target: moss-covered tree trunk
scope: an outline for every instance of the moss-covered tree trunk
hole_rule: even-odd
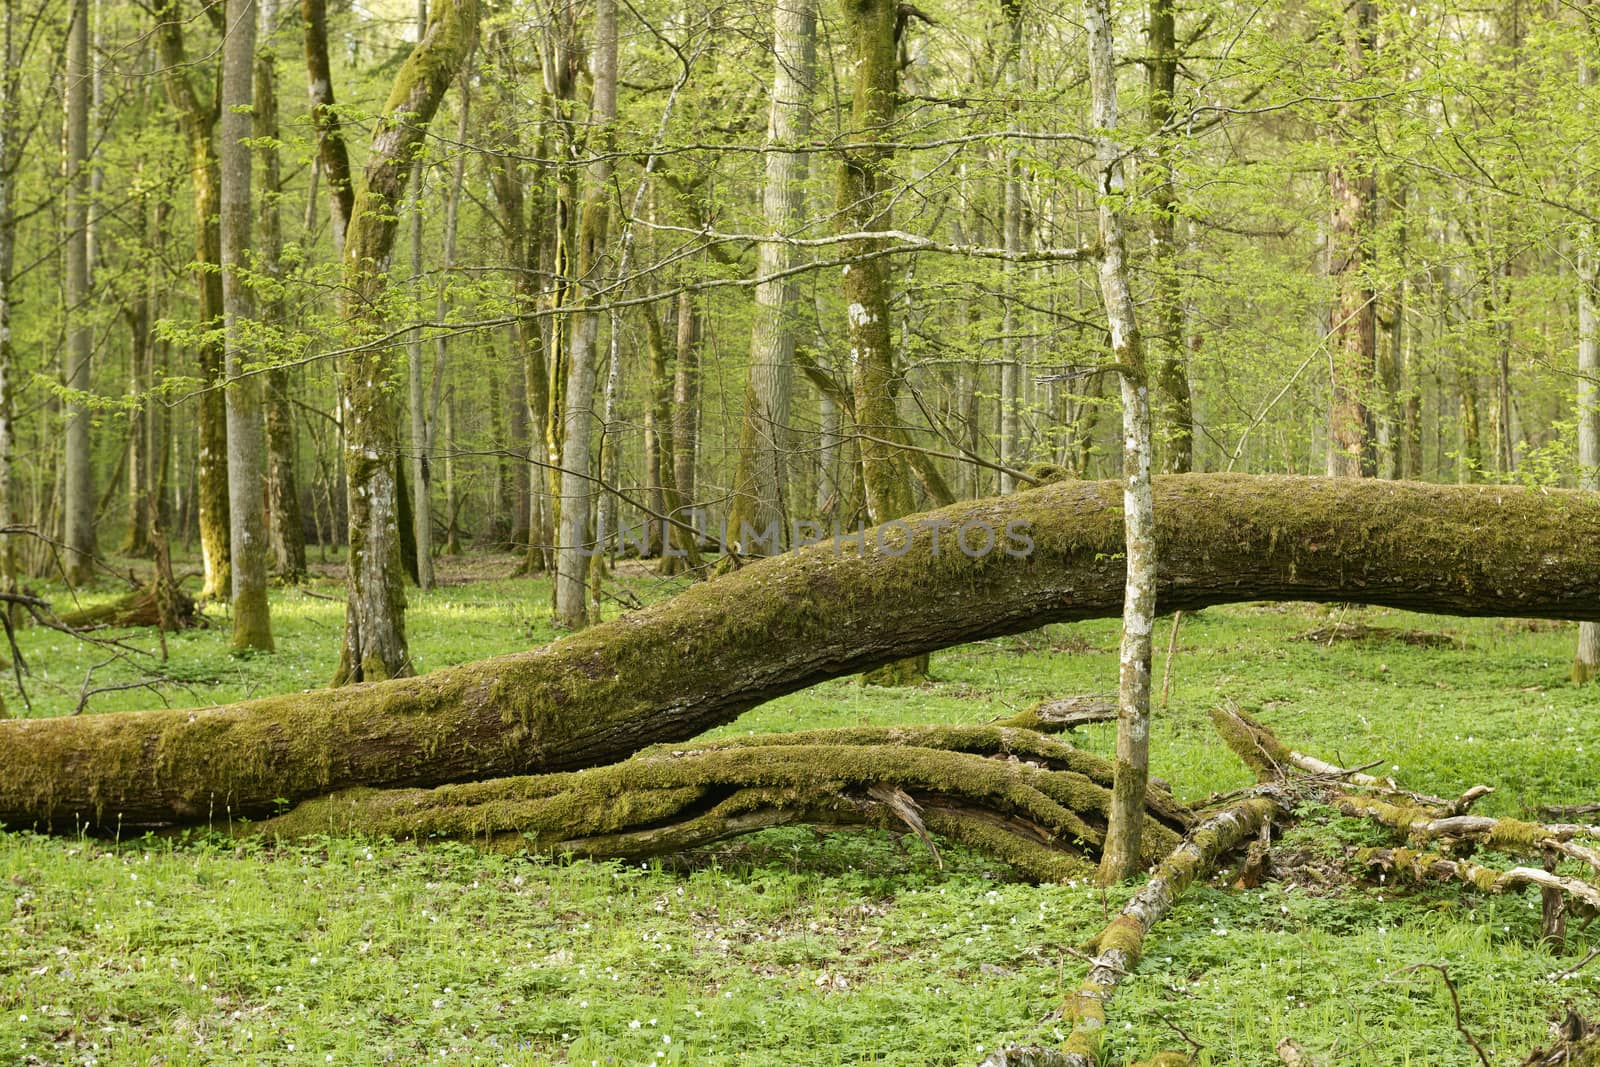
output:
[[[224,351],[217,332],[223,313],[219,217],[220,205],[220,178],[214,138],[219,113],[213,97],[203,99],[191,78],[182,30],[188,21],[178,0],[161,0],[156,9],[156,42],[164,87],[177,115],[187,151],[193,194],[195,246],[193,257],[198,285],[200,326],[208,333],[196,344],[200,377],[210,385],[222,382],[224,370]],[[203,391],[198,401],[196,467],[198,518],[204,572],[203,597],[225,597],[231,586],[229,546],[230,530],[226,461],[226,417],[223,390],[214,388]]]
[[[1123,486],[1069,481],[917,516],[910,545],[869,532],[859,553],[853,542],[827,543],[751,564],[656,605],[535,650],[380,685],[289,695],[206,710],[176,709],[0,723],[0,821],[13,827],[43,824],[129,827],[271,813],[280,798],[295,801],[353,785],[420,786],[611,763],[652,743],[685,740],[782,694],[920,653],[1061,621],[1119,616],[1124,606]],[[1363,602],[1436,613],[1600,620],[1600,502],[1593,494],[1345,479],[1188,475],[1155,479],[1156,546],[1163,563],[1157,593],[1165,611],[1252,600],[1329,600]],[[998,532],[996,550],[969,557],[954,542],[962,527]]]
[[[1376,344],[1375,296],[1368,274],[1377,185],[1370,163],[1362,158],[1362,142],[1369,136],[1370,109],[1357,86],[1340,106],[1334,146],[1336,157],[1328,173],[1332,204],[1328,248],[1328,271],[1336,292],[1330,317],[1328,345],[1332,380],[1329,412],[1327,473],[1332,476],[1360,476],[1372,473],[1368,402],[1375,364]],[[1344,75],[1355,86],[1364,77],[1374,34],[1372,0],[1355,0],[1343,17]]]
[[[852,366],[851,379],[867,513],[872,523],[884,523],[910,513],[914,507],[909,466],[896,444],[900,430],[896,397],[898,382],[890,323],[890,259],[881,256],[861,260],[844,268],[843,283]],[[894,0],[848,0],[845,5],[854,75],[854,90],[848,141],[861,142],[845,150],[840,166],[838,200],[840,224],[848,232],[866,233],[891,227],[891,203],[886,194],[893,154],[887,134],[895,119],[898,89],[900,7]],[[917,655],[872,674],[868,680],[885,684],[913,683],[926,675],[927,658]],[[847,256],[869,256],[882,242],[867,238],[843,244]]]
[[[355,351],[347,360],[341,384],[345,432],[345,463],[349,501],[348,600],[342,652],[335,684],[396,678],[412,672],[405,634],[396,462],[398,442],[396,405],[391,395],[391,359],[384,349]],[[425,32],[401,68],[376,127],[364,181],[353,208],[344,246],[342,308],[354,344],[373,337],[383,318],[382,299],[398,227],[397,207],[404,199],[413,156],[448,87],[471,48],[478,22],[477,0],[439,0],[433,6]]]

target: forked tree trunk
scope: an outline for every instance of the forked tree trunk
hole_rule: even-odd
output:
[[[128,828],[270,813],[280,805],[356,785],[415,787],[612,763],[652,743],[684,741],[776,696],[913,655],[1062,621],[1119,616],[1125,599],[1123,486],[1065,481],[1009,497],[973,502],[917,517],[911,546],[881,552],[870,530],[862,553],[849,541],[819,544],[692,587],[672,599],[532,651],[372,686],[287,695],[207,710],[179,709],[0,722],[0,821],[13,828],[41,825]],[[1600,620],[1600,500],[1588,493],[1338,479],[1191,475],[1156,478],[1156,544],[1163,563],[1157,593],[1166,611],[1262,599],[1355,601],[1436,613]],[[994,530],[996,548],[973,558],[956,545],[964,524],[969,547]]]

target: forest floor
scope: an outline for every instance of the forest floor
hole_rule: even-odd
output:
[[[214,834],[118,841],[0,835],[0,1064],[165,1063],[971,1064],[1000,1042],[1054,1042],[1052,1013],[1087,968],[1076,947],[1100,927],[1129,891],[1021,883],[977,856],[946,847],[942,871],[918,842],[873,832],[785,829],[642,867],[482,855],[468,846],[343,839],[239,846]],[[1198,1064],[1271,1064],[1285,1036],[1331,1065],[1479,1064],[1462,1027],[1499,1063],[1519,1063],[1567,1006],[1600,1015],[1600,961],[1566,975],[1600,939],[1578,929],[1560,955],[1540,945],[1537,892],[1497,897],[1384,886],[1357,873],[1348,851],[1381,840],[1367,824],[1315,811],[1274,848],[1281,876],[1252,889],[1197,886],[1149,939],[1146,958],[1110,1007],[1109,1062],[1199,1045]],[[1207,708],[1232,698],[1298,748],[1349,766],[1377,761],[1405,785],[1451,797],[1480,782],[1497,789],[1477,810],[1501,815],[1600,798],[1600,690],[1566,682],[1575,627],[1517,620],[1466,620],[1307,604],[1213,608],[1183,620],[1152,745],[1153,769],[1187,800],[1246,784],[1247,774],[1207,724]],[[344,606],[331,570],[307,588],[273,593],[274,656],[230,657],[224,611],[211,607],[212,627],[168,637],[169,659],[112,656],[35,627],[22,632],[32,712],[7,674],[0,687],[12,715],[71,713],[88,689],[160,677],[152,686],[91,695],[89,711],[204,704],[315,687],[330,678]],[[770,703],[717,734],[866,724],[987,722],[1047,697],[1112,691],[1117,671],[1117,621],[1062,625],[935,654],[931,685],[886,691],[840,680]],[[445,564],[439,590],[410,594],[411,645],[422,670],[520,649],[553,638],[545,581],[507,579],[509,556]],[[1348,623],[1450,636],[1441,648],[1382,632],[1347,641]],[[1074,743],[1108,753],[1110,727],[1079,731]],[[1460,1029],[1440,973],[1411,965],[1443,964],[1461,999]],[[643,598],[663,595],[658,582],[641,573],[622,580]],[[1165,676],[1170,619],[1158,625],[1157,683]],[[153,634],[130,633],[130,642],[155,650]]]

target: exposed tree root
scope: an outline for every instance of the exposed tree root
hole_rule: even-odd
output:
[[[1570,1011],[1564,1020],[1556,1026],[1556,1041],[1549,1050],[1537,1049],[1532,1051],[1521,1067],[1600,1067],[1600,1026]]]
[[[1008,1048],[990,1055],[982,1067],[1096,1067],[1106,1020],[1106,1006],[1117,986],[1139,961],[1147,934],[1191,884],[1207,875],[1228,852],[1262,828],[1279,808],[1278,802],[1260,791],[1202,820],[1164,860],[1149,880],[1093,940],[1097,953],[1082,984],[1068,999],[1062,1013],[1073,1026],[1061,1050],[1032,1047]]]
[[[349,790],[303,803],[286,814],[235,831],[285,836],[354,831],[403,838],[451,836],[495,849],[627,859],[673,852],[776,826],[792,824],[863,824],[910,829],[926,841],[935,833],[1007,862],[1037,881],[1086,877],[1100,851],[1109,803],[1109,767],[1050,738],[994,728],[928,728],[905,731],[839,731],[738,739],[685,751],[656,751],[619,764],[579,772],[508,778],[427,789]],[[1150,862],[1177,843],[1181,820],[1151,817],[1145,827]],[[941,744],[934,748],[888,739],[895,732]],[[1171,797],[1156,797],[1159,807],[1177,808]]]

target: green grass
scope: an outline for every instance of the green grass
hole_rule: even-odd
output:
[[[208,837],[120,842],[0,835],[0,1063],[234,1063],[967,1064],[1006,1039],[1053,1041],[1052,1012],[1086,967],[1076,948],[1125,897],[1084,886],[1026,886],[977,856],[948,848],[942,871],[913,839],[796,828],[643,867],[486,856],[461,845],[327,839],[271,849]],[[1461,994],[1464,1023],[1499,1063],[1517,1063],[1566,1005],[1600,1014],[1600,966],[1554,981],[1590,947],[1579,933],[1563,958],[1539,946],[1536,894],[1491,898],[1338,879],[1328,887],[1304,879],[1247,890],[1197,888],[1150,939],[1148,956],[1111,1007],[1112,1063],[1197,1040],[1202,1064],[1269,1064],[1282,1036],[1346,1065],[1475,1064],[1437,972],[1399,973],[1414,963],[1444,963]],[[1600,794],[1600,732],[1591,725],[1597,693],[1566,684],[1571,628],[1298,606],[1216,608],[1185,620],[1153,744],[1154,770],[1190,799],[1245,784],[1245,773],[1210,732],[1205,709],[1231,697],[1302,748],[1351,764],[1380,761],[1408,785],[1450,795],[1480,781],[1498,787],[1482,810],[1523,815],[1533,803],[1590,800]],[[767,704],[717,734],[871,723],[988,721],[1046,696],[1108,691],[1115,682],[1117,623],[1108,619],[973,645],[935,656],[932,686],[887,692],[840,680]],[[93,685],[122,684],[159,672],[163,699],[186,706],[314,687],[331,675],[343,604],[284,590],[273,597],[276,656],[230,657],[225,624],[171,638],[168,663],[122,660],[95,671]],[[411,596],[412,649],[424,669],[526,647],[552,637],[544,582],[484,579]],[[24,632],[35,714],[64,714],[76,705],[87,669],[108,656],[37,629]],[[1322,645],[1294,639],[1331,618],[1451,633],[1466,647],[1439,651],[1392,642]],[[1368,827],[1322,814],[1290,832],[1277,848],[1341,868],[1341,843],[1375,839]],[[151,705],[150,690],[98,694],[93,712]],[[1109,752],[1110,729],[1094,729],[1077,743]],[[24,708],[9,678],[0,687],[14,715]]]

